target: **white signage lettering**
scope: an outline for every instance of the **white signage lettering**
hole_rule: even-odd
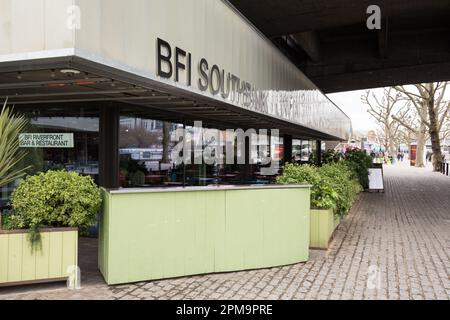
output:
[[[73,148],[74,144],[73,133],[24,133],[19,135],[19,141],[20,147],[25,148]]]

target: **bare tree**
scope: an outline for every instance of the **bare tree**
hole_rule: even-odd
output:
[[[393,116],[393,119],[399,123],[403,128],[403,130],[400,130],[400,134],[404,136],[407,141],[407,145],[410,146],[413,139],[417,141],[417,150],[415,164],[416,167],[424,167],[424,153],[425,145],[427,137],[427,127],[425,123],[422,119],[424,116],[426,119],[427,110],[422,105],[418,108],[411,108],[411,101],[408,101],[403,108],[399,110],[397,114]],[[419,111],[423,115],[419,117]]]
[[[398,137],[398,132],[400,128],[400,124],[392,117],[398,112],[400,106],[398,104],[401,100],[401,94],[392,88],[389,87],[384,89],[382,98],[378,98],[375,94],[368,91],[361,98],[362,102],[368,106],[367,112],[375,119],[380,127],[378,134],[382,143],[391,156],[395,159],[397,151]]]
[[[380,128],[379,127],[376,131],[376,133],[377,139],[380,145],[383,146],[385,150],[388,150],[389,148],[389,142],[387,137],[386,136],[386,132]]]
[[[119,144],[121,148],[150,148],[155,146],[160,145],[161,141],[160,140],[160,134],[157,132],[151,132],[146,129],[142,127],[130,128],[124,127],[126,126],[121,126],[120,131],[121,131]]]
[[[399,129],[398,138],[398,142],[399,140],[400,144],[404,144],[409,147],[415,138],[416,140],[414,132],[406,128],[403,127]]]
[[[418,84],[411,86],[410,90],[403,86],[396,86],[395,89],[407,97],[412,103],[417,110],[422,122],[426,125],[432,143],[433,161],[433,167],[434,171],[440,171],[442,161],[441,140],[441,134],[447,123],[450,110],[450,104],[444,100],[444,96],[448,82],[438,82],[436,83],[432,83]],[[423,111],[425,108],[427,112],[425,115]]]
[[[441,138],[442,139],[440,140],[445,142],[450,136],[450,111],[447,111],[447,115],[443,122],[440,133]],[[450,108],[450,101],[446,101],[442,102],[444,105],[445,106],[441,109],[445,109],[449,110]],[[446,109],[445,107],[446,104]]]

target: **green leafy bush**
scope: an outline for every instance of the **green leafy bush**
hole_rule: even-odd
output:
[[[368,188],[369,181],[368,178],[369,173],[369,169],[372,165],[372,158],[364,151],[357,149],[352,149],[345,152],[344,158],[347,164],[355,173],[361,186],[364,188]]]
[[[7,229],[5,230],[11,229],[10,215],[8,214],[9,212],[9,210],[5,209],[0,212],[1,223],[0,228],[1,229]]]
[[[308,184],[312,185],[311,190],[311,207],[317,209],[334,209],[335,214],[342,216],[348,213],[357,195],[362,189],[356,174],[353,170],[353,164],[346,160],[333,163],[327,164],[319,168],[311,165],[287,164],[284,168],[283,175],[277,178],[277,182],[283,184]]]
[[[132,186],[137,186],[145,184],[145,173],[141,171],[138,171],[130,173],[129,177]]]
[[[12,194],[11,203],[13,212],[8,219],[7,227],[10,229],[27,229],[36,230],[41,227],[71,227],[86,228],[95,223],[96,214],[100,208],[102,200],[100,190],[96,185],[91,177],[82,176],[74,172],[60,171],[50,171],[36,175],[27,177],[16,189]]]
[[[335,213],[341,216],[346,215],[349,211],[357,194],[361,191],[361,187],[353,171],[348,165],[347,161],[339,161],[341,162],[326,164],[318,169],[319,174],[328,180],[333,190],[337,193],[336,204],[336,209]]]
[[[311,207],[319,209],[335,209],[338,196],[337,192],[334,191],[328,178],[321,176],[317,168],[311,165],[286,164],[284,167],[283,174],[277,178],[277,182],[281,184],[308,184],[312,185],[311,190]]]
[[[343,155],[335,150],[330,149],[328,150],[322,154],[322,162],[323,164],[336,163],[342,160],[343,159]]]

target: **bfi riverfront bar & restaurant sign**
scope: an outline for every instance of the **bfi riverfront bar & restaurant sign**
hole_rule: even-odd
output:
[[[19,135],[19,144],[21,148],[73,148],[74,144],[73,133],[24,133]]]

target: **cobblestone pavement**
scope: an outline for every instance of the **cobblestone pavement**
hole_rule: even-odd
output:
[[[84,277],[83,290],[76,291],[44,286],[31,290],[26,288],[0,289],[0,299],[445,299],[450,300],[450,179],[438,173],[432,173],[428,168],[418,169],[399,165],[385,168],[385,193],[364,193],[355,204],[351,213],[340,225],[328,251],[312,251],[308,262],[289,266],[258,270],[188,277],[107,287],[94,270]],[[89,267],[94,269],[95,263]]]

